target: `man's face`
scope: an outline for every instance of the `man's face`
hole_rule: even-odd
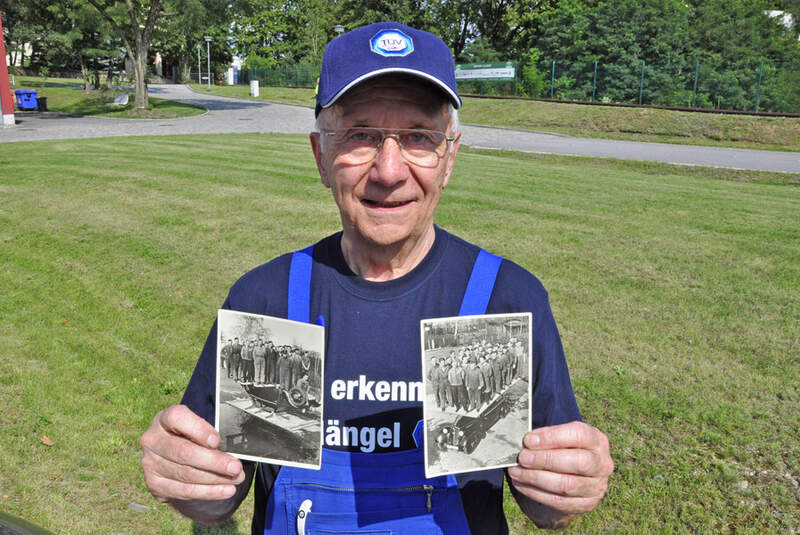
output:
[[[323,185],[331,189],[339,210],[346,239],[367,247],[383,247],[402,244],[408,240],[416,240],[432,229],[434,212],[442,190],[448,182],[458,147],[458,138],[447,146],[435,167],[419,167],[406,161],[395,138],[386,138],[374,160],[358,165],[348,165],[342,162],[342,155],[329,137],[320,144],[320,134],[312,134],[311,141]],[[325,112],[323,129],[330,130],[360,126],[384,128],[414,128],[443,131],[449,138],[454,134],[449,131],[449,110],[440,94],[425,84],[406,77],[386,76],[365,82],[344,95],[332,109]]]

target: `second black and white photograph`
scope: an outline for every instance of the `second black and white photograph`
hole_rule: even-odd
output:
[[[424,403],[426,477],[505,467],[515,465],[524,434],[531,429],[532,417],[530,376],[532,364],[532,318],[530,313],[515,313],[430,319],[421,321],[422,364],[425,396]]]
[[[324,327],[272,317],[227,310],[218,310],[217,347],[216,427],[221,437],[220,449],[243,459],[297,467],[319,469],[321,465],[324,368]]]

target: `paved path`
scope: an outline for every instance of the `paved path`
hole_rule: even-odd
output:
[[[206,133],[307,133],[313,128],[314,118],[311,108],[222,97],[197,93],[182,85],[154,85],[149,88],[150,95],[203,106],[209,110],[204,115],[164,120],[143,120],[83,117],[72,117],[51,113],[25,112],[17,115],[17,126],[0,128],[0,142],[141,135],[193,134]],[[462,143],[468,146],[545,153],[664,162],[678,164],[800,173],[800,153],[753,150],[580,138],[548,133],[463,125]]]
[[[193,104],[208,108],[208,112],[202,115],[181,118],[156,120],[95,117],[74,117],[53,113],[24,112],[16,115],[17,125],[13,127],[0,128],[0,141],[26,141],[48,139],[87,138],[121,136],[218,133],[262,133],[266,132],[307,133],[313,129],[314,121],[313,112],[310,108],[219,97],[197,93],[182,85],[154,85],[149,88],[149,95]]]
[[[468,145],[477,147],[496,148],[530,152],[664,162],[676,164],[770,171],[789,173],[800,173],[800,152],[783,152],[672,144],[623,141],[572,137],[555,134],[470,126],[463,126],[463,135]]]

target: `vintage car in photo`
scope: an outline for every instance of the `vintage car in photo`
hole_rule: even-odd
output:
[[[459,415],[454,422],[440,425],[434,434],[438,447],[443,450],[451,449],[471,454],[493,426],[513,409],[527,391],[527,385],[524,381],[518,380],[507,388],[482,410],[478,416]]]

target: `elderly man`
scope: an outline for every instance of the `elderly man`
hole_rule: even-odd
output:
[[[574,515],[592,510],[604,495],[613,466],[606,436],[580,420],[559,338],[545,290],[536,278],[514,263],[491,255],[434,225],[434,213],[443,189],[449,182],[460,141],[456,110],[461,105],[455,82],[452,57],[446,45],[434,35],[395,23],[378,23],[344,34],[329,44],[324,56],[317,99],[318,131],[311,134],[311,144],[323,185],[331,189],[341,217],[342,230],[306,249],[279,257],[243,276],[231,289],[223,307],[326,325],[324,422],[328,428],[345,425],[360,432],[352,437],[380,437],[363,450],[358,443],[335,444],[325,436],[321,471],[242,462],[217,449],[220,437],[213,429],[216,326],[212,330],[181,404],[158,413],[142,438],[144,479],[153,495],[201,523],[217,523],[231,516],[256,480],[252,533],[312,533],[323,532],[508,534],[502,503],[504,470],[489,470],[425,479],[423,440],[417,424],[422,418],[420,319],[530,310],[533,319],[533,429],[520,439],[519,465],[507,469],[511,489],[523,511],[539,526],[564,527]],[[405,386],[377,396],[376,383]],[[332,388],[332,384],[348,384],[348,389]]]

